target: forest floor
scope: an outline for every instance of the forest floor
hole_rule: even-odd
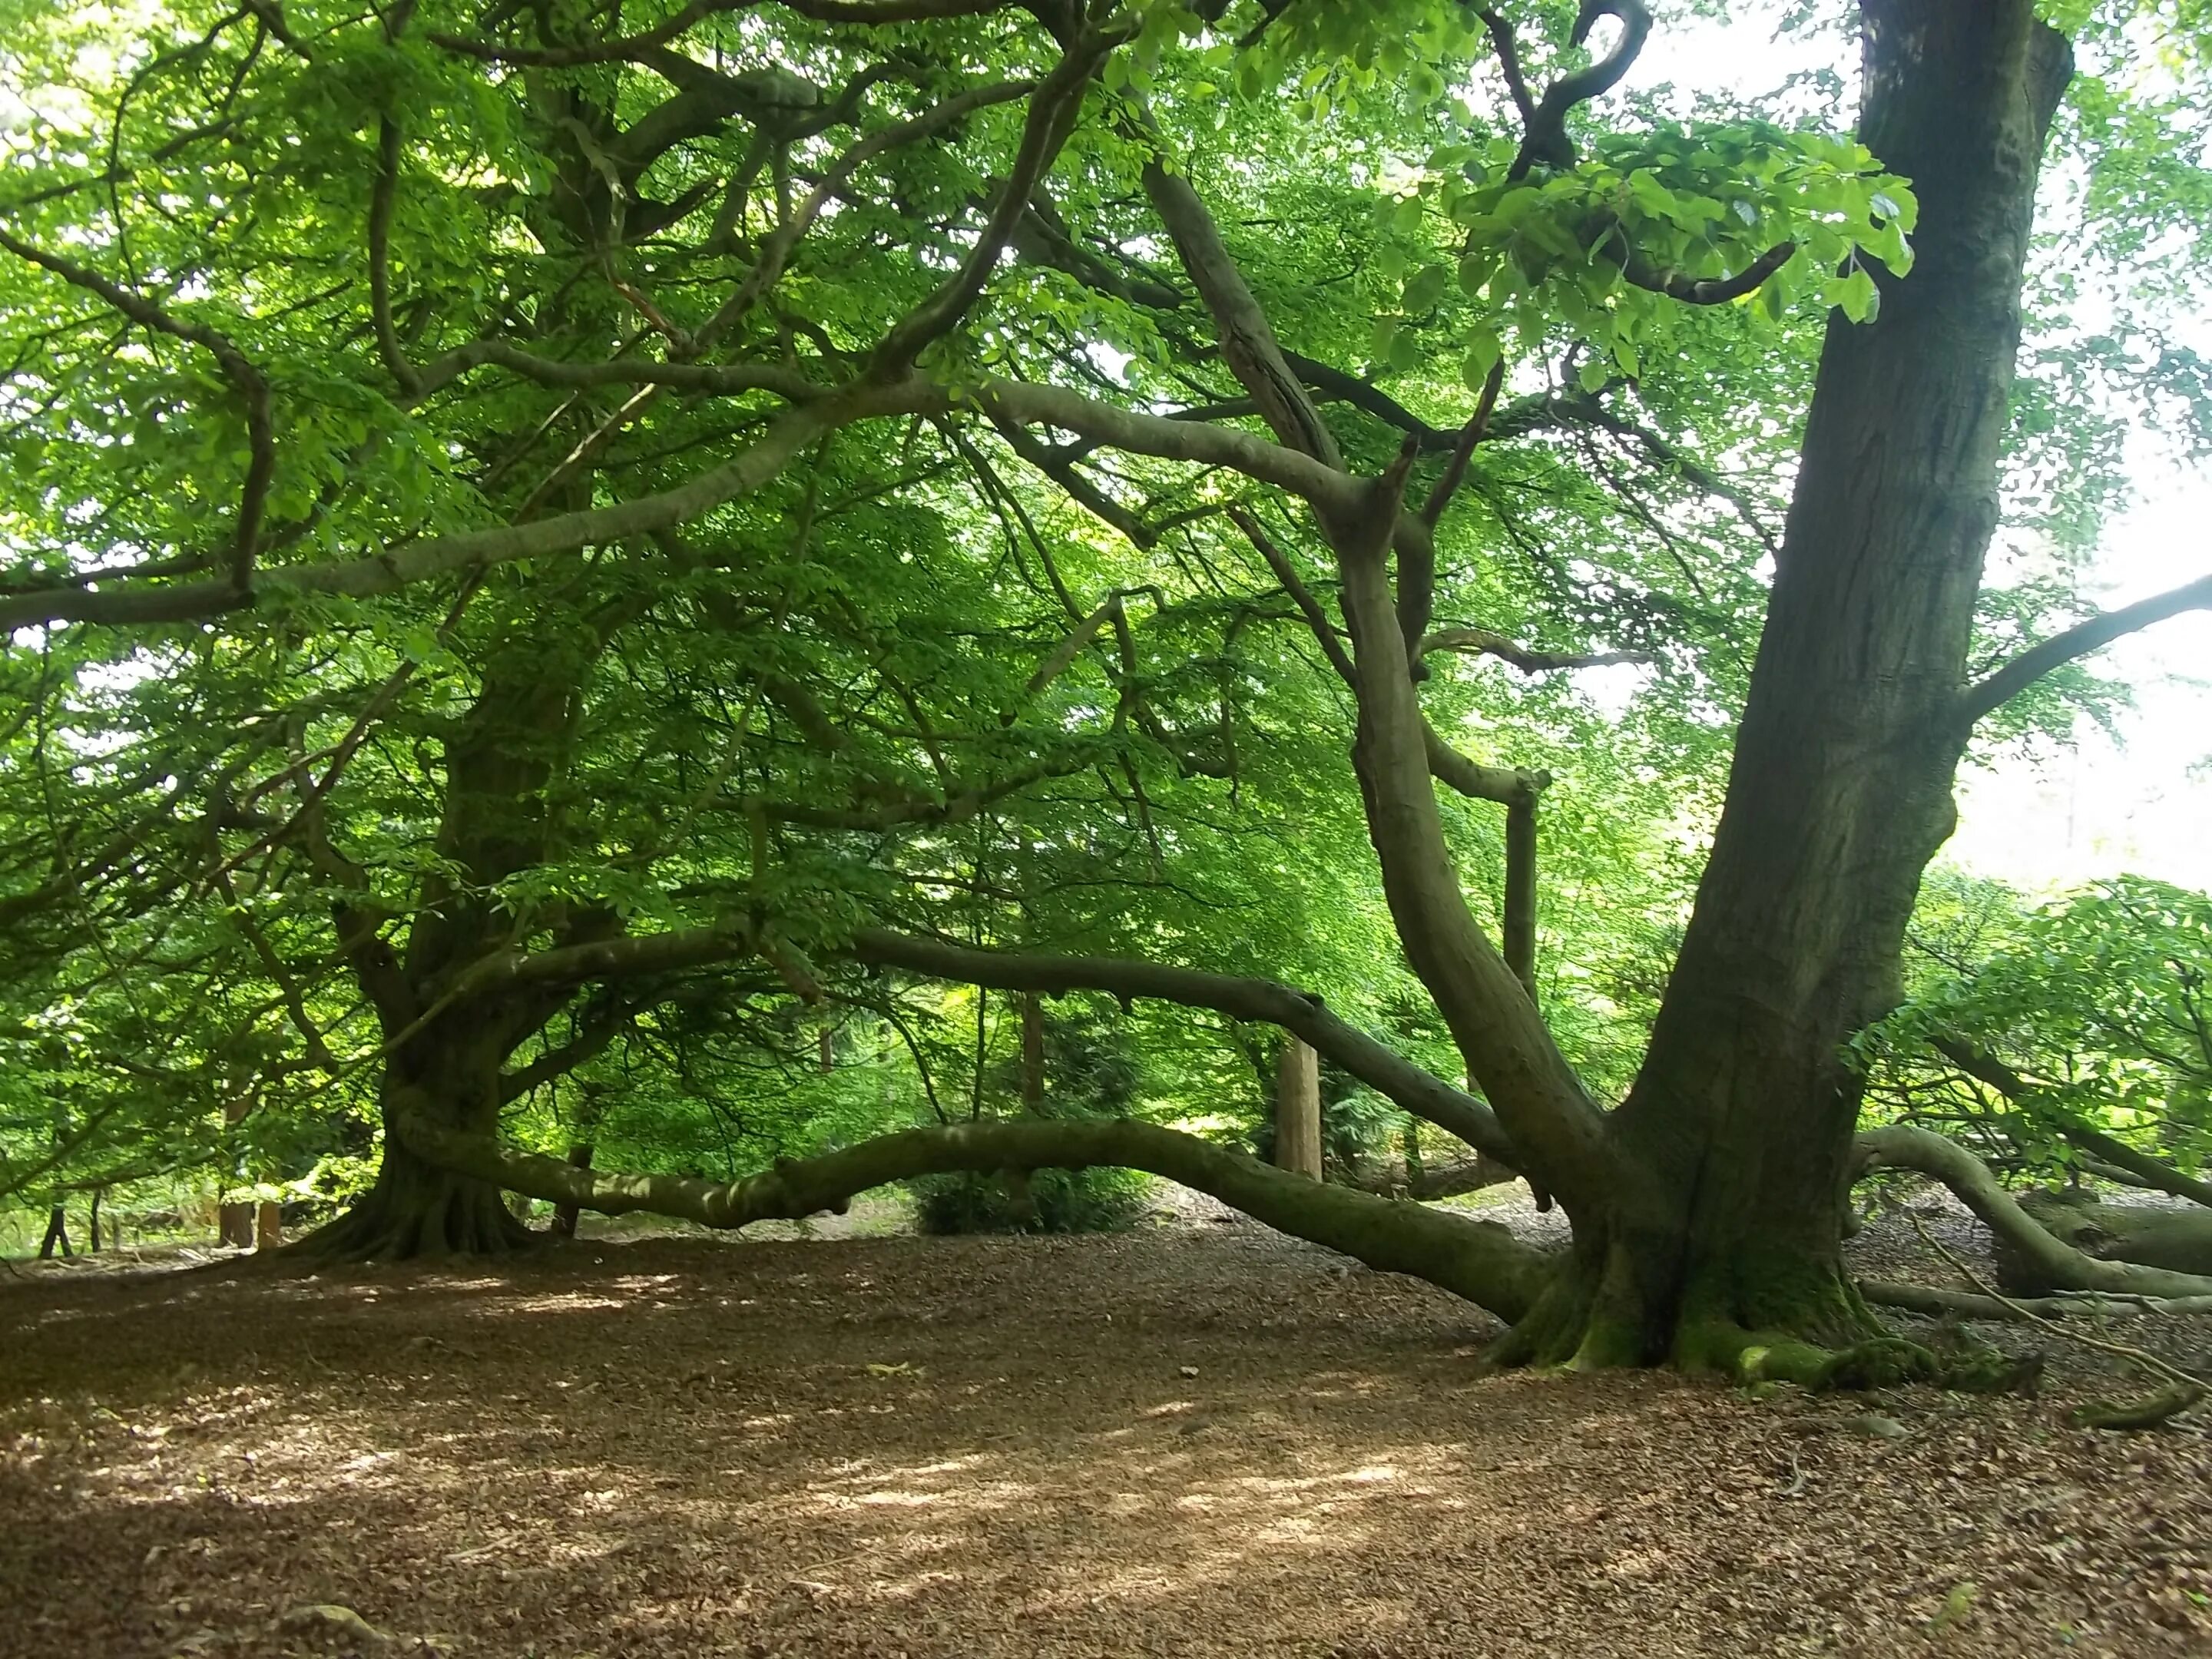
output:
[[[1124,1655],[1607,1659],[1673,1656],[2094,1654],[2124,1659],[2212,1652],[2212,1436],[2201,1423],[2138,1437],[2066,1429],[2063,1408],[2089,1392],[2142,1392],[2069,1345],[2038,1399],[1971,1400],[1930,1391],[1767,1401],[1661,1375],[1474,1376],[1492,1322],[1449,1296],[1184,1204],[1138,1232],[1085,1239],[584,1240],[493,1271],[348,1270],[302,1279],[246,1259],[190,1271],[0,1273],[0,1656],[804,1656],[967,1659]],[[2113,1323],[2197,1365],[2212,1358],[2212,1321]],[[1856,1246],[1886,1272],[1920,1247],[1887,1223]],[[1937,1212],[1955,1248],[1976,1249],[1972,1223]]]

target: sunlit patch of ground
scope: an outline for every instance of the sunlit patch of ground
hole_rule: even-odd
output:
[[[1866,1400],[1756,1401],[1660,1376],[1473,1378],[1489,1322],[1448,1296],[1243,1227],[1202,1224],[1085,1240],[586,1241],[497,1273],[354,1271],[286,1279],[250,1262],[185,1273],[0,1279],[0,1656],[448,1652],[457,1656],[1415,1656],[2106,1655],[2119,1659],[2212,1652],[2212,1447],[2200,1432],[2115,1437],[2061,1427],[2063,1399],[1988,1403],[1908,1390],[1871,1404],[1910,1431],[1896,1441],[1861,1431]]]

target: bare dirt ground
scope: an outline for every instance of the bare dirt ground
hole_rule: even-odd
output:
[[[1880,1397],[1769,1400],[1660,1376],[1474,1377],[1492,1322],[1445,1294],[1182,1206],[1173,1224],[1104,1239],[588,1240],[492,1271],[349,1271],[303,1280],[246,1261],[184,1272],[0,1273],[0,1656],[1431,1656],[2104,1655],[2125,1659],[2212,1651],[2212,1442],[2200,1426],[2131,1437],[2063,1428],[2064,1405],[2112,1379],[2063,1357],[2042,1400],[1968,1401],[1921,1389]],[[2203,1326],[2169,1325],[2156,1340],[2177,1358],[2209,1358]]]

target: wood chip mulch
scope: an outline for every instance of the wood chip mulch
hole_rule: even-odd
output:
[[[0,1657],[337,1655],[763,1656],[1260,1656],[1292,1659],[2095,1654],[2125,1659],[2212,1653],[2212,1441],[2200,1425],[2128,1437],[2064,1428],[2063,1409],[2102,1376],[2059,1368],[2043,1399],[1969,1400],[1933,1392],[1764,1401],[1663,1375],[1473,1376],[1475,1355],[1497,1328],[1464,1303],[1249,1226],[1199,1221],[1103,1239],[580,1242],[497,1270],[349,1270],[306,1279],[248,1261],[169,1273],[0,1275]],[[2165,1332],[2168,1348],[2206,1358],[2203,1328]]]

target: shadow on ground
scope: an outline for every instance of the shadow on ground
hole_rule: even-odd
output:
[[[447,1652],[457,1656],[1485,1656],[2203,1654],[2212,1644],[2205,1437],[2113,1438],[2063,1428],[2053,1401],[1967,1401],[1917,1390],[1874,1402],[1906,1436],[1867,1433],[1865,1400],[1765,1401],[1657,1376],[1472,1378],[1489,1322],[1446,1295],[1247,1228],[1199,1226],[1102,1239],[580,1243],[495,1273],[349,1271],[301,1279],[249,1262],[179,1273],[0,1283],[0,1656]],[[286,1613],[315,1603],[352,1608],[391,1644],[327,1620],[273,1628]]]

